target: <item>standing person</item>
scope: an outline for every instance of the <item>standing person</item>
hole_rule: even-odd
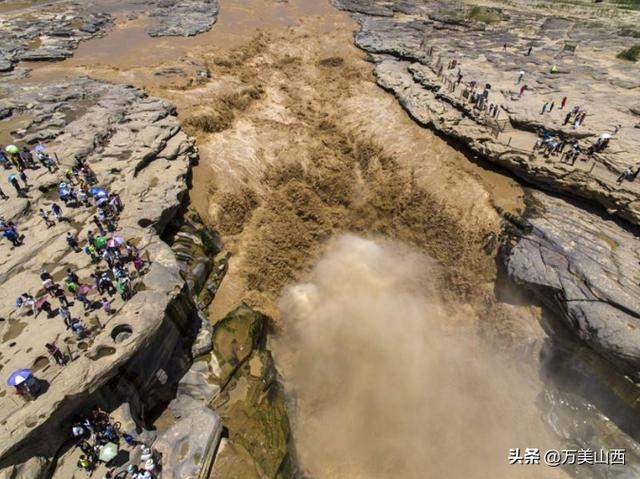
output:
[[[74,319],[71,325],[71,329],[78,339],[83,339],[86,335],[86,329],[80,320],[76,319]]]
[[[98,219],[102,225],[106,226],[107,230],[111,232],[115,231],[115,225],[113,221],[107,216],[103,210],[99,210],[98,213]]]
[[[25,196],[22,188],[19,183],[16,175],[10,175],[9,177],[9,181],[11,184],[16,190],[19,197],[21,197]]]
[[[39,215],[43,220],[48,228],[55,226],[55,222],[52,221],[49,217],[49,213],[45,211],[42,207],[39,211]]]
[[[113,311],[111,306],[113,302],[105,297],[101,297],[101,304],[102,308],[106,314],[112,314]]]
[[[1,147],[0,148],[0,162],[5,169],[11,169],[10,161],[7,155]]]
[[[67,219],[63,216],[62,208],[58,205],[58,204],[54,202],[51,206],[51,211],[54,216],[58,221],[59,223]]]
[[[72,282],[78,284],[79,284],[79,278],[77,274],[70,268],[66,268],[66,279],[68,282]]]
[[[4,192],[0,186],[0,198],[2,198],[3,200],[7,200],[9,199],[9,195],[8,197]]]
[[[95,214],[92,218],[92,221],[97,227],[101,236],[105,236],[106,234],[106,232],[102,224],[96,215]]]
[[[563,124],[563,125],[567,125],[570,121],[572,114],[571,112],[568,112],[565,117]]]
[[[520,71],[517,78],[516,85],[520,83],[522,80],[525,74],[525,72],[524,71]]]
[[[548,102],[545,102],[543,105],[540,113],[541,115],[544,114],[547,108],[548,104]]]
[[[556,102],[552,101],[549,108],[549,112],[553,111],[554,105],[555,107],[555,103]]]
[[[14,247],[18,247],[22,244],[20,238],[20,237],[15,226],[13,227],[9,227],[4,230],[3,235],[6,239],[7,239],[12,243]]]
[[[20,155],[22,158],[25,164],[30,165],[28,166],[32,168],[36,166],[33,159],[33,156],[27,147],[25,146],[20,153]]]
[[[587,114],[583,111],[580,115],[579,124],[580,127],[583,124]]]
[[[565,98],[564,96],[561,102],[560,109],[564,109],[564,108],[566,105],[568,99],[565,95]]]
[[[70,327],[71,323],[71,313],[68,307],[63,305],[61,305],[58,309],[58,314],[63,318],[64,322],[67,327]]]
[[[580,115],[577,115],[574,121],[573,128],[576,129],[580,126]]]
[[[85,188],[80,187],[78,194],[78,200],[86,207],[90,206],[89,205],[89,200],[86,188]]]
[[[69,307],[71,305],[70,304],[64,292],[64,291],[59,285],[55,284],[54,289],[53,287],[52,293],[56,298],[61,306]]]
[[[30,186],[28,182],[28,178],[24,170],[23,170],[19,172],[20,179],[21,179],[25,186],[25,189],[28,189]]]
[[[49,353],[54,359],[59,366],[65,366],[67,362],[66,358],[54,342],[50,343],[45,343],[45,347]]]
[[[67,232],[66,237],[66,239],[67,243],[72,250],[77,253],[81,251],[79,244],[76,237],[70,232]]]
[[[85,314],[86,316],[87,311],[92,309],[93,304],[92,303],[86,296],[85,294],[81,292],[79,288],[78,288],[75,293],[75,299],[83,303]]]
[[[104,294],[105,290],[108,295],[112,295],[116,293],[116,288],[115,288],[108,272],[105,271],[100,274],[100,276],[98,279],[100,290],[100,294]]]
[[[532,52],[532,48],[534,47],[530,46],[529,47],[527,51],[526,56],[530,56]]]
[[[84,252],[90,256],[91,258],[92,263],[97,263],[100,261],[100,257],[99,257],[96,249],[93,244],[89,243],[84,249]]]
[[[526,84],[522,86],[519,93],[519,98],[523,96],[524,93],[527,89],[528,88]]]

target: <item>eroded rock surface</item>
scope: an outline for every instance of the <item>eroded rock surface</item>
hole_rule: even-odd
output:
[[[268,318],[243,305],[230,313],[216,325],[213,342],[212,365],[215,381],[221,390],[212,403],[229,431],[229,437],[221,446],[214,464],[214,478],[240,477],[251,479],[292,477],[294,463],[290,451],[290,427],[286,409],[283,389],[278,379],[271,354],[265,347]]]
[[[512,280],[529,288],[545,303],[564,317],[567,325],[578,337],[634,375],[640,378],[640,301],[638,297],[640,274],[640,242],[635,231],[627,230],[615,222],[600,215],[574,206],[561,199],[537,192],[531,192],[531,202],[526,226],[516,231],[516,242],[506,256],[507,273]]]
[[[64,2],[46,5],[46,8],[36,8],[0,16],[0,72],[5,72],[11,70],[16,62],[25,61],[61,60],[72,56],[80,41],[86,40],[103,34],[112,24],[112,17],[106,13],[98,13],[87,11],[80,3]]]
[[[192,36],[206,31],[210,29],[216,21],[219,10],[218,0],[158,0],[151,3],[155,7],[149,14],[150,20],[150,24],[147,30],[148,34],[153,37],[168,36]]]
[[[50,458],[65,438],[68,419],[105,393],[111,401],[126,397],[137,416],[144,417],[143,410],[168,400],[170,392],[164,385],[177,382],[189,366],[191,356],[188,338],[195,335],[199,321],[176,255],[160,237],[181,209],[188,190],[187,177],[196,155],[193,142],[181,129],[172,104],[149,97],[135,88],[86,79],[79,79],[56,83],[27,83],[12,87],[11,96],[3,98],[0,103],[13,115],[30,117],[27,127],[13,133],[20,144],[43,142],[49,151],[56,153],[62,165],[59,171],[51,174],[43,168],[26,172],[32,185],[27,198],[11,198],[0,205],[0,216],[15,222],[25,237],[24,246],[14,247],[4,240],[0,245],[0,280],[3,296],[0,306],[2,321],[2,381],[13,369],[32,367],[37,377],[49,383],[46,392],[34,400],[25,403],[4,391],[1,398],[0,465],[20,464],[37,453]],[[95,311],[82,318],[91,330],[89,338],[79,341],[65,328],[61,318],[26,317],[23,310],[15,310],[15,298],[24,291],[40,296],[40,270],[45,267],[57,281],[68,266],[76,271],[82,283],[90,283],[89,275],[93,270],[88,256],[69,249],[65,241],[65,233],[71,228],[84,242],[88,230],[93,228],[90,219],[93,212],[88,208],[66,208],[65,213],[72,221],[47,228],[37,215],[38,208],[47,208],[57,197],[57,183],[75,157],[85,158],[96,173],[100,185],[120,195],[125,206],[119,221],[117,235],[135,241],[149,262],[148,272],[134,279],[135,295],[125,303],[119,299],[113,302],[114,314]],[[65,367],[56,366],[44,351],[44,343],[54,339],[74,359]],[[83,316],[77,304],[72,310],[74,316]]]
[[[562,18],[512,5],[501,10],[495,24],[476,21],[469,7],[453,6],[447,2],[388,2],[380,0],[334,0],[336,6],[353,12],[361,27],[355,38],[356,45],[374,55],[376,80],[384,88],[392,92],[415,120],[462,142],[473,151],[537,185],[594,201],[632,222],[640,222],[639,184],[627,181],[619,185],[616,180],[625,167],[638,168],[636,152],[640,146],[640,130],[636,128],[638,118],[629,107],[637,101],[637,67],[632,62],[616,59],[616,55],[630,44],[619,22],[637,22],[637,13],[611,24],[586,18]],[[543,128],[553,133],[560,133],[570,140],[577,140],[584,151],[603,133],[612,134],[616,125],[623,125],[607,149],[590,157],[584,155],[572,165],[532,152],[537,130]],[[501,107],[497,117],[478,109],[464,97],[465,85],[474,80],[481,92],[487,84],[491,85],[487,103]],[[586,110],[587,116],[582,126],[574,129],[572,124],[563,124],[566,113],[576,105]],[[554,103],[553,111],[540,114],[544,102]],[[519,85],[517,80],[520,70],[525,73]],[[519,97],[520,89],[525,83],[528,89]],[[559,108],[564,97],[568,100],[564,109]],[[456,60],[455,67],[449,68],[451,60]],[[458,85],[458,70],[463,77]],[[575,53],[566,49],[575,46]]]

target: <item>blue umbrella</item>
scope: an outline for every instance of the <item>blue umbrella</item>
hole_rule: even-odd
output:
[[[19,176],[15,174],[11,174],[8,176],[8,180],[11,181],[15,178],[16,180],[18,177]]]
[[[8,377],[7,382],[8,386],[16,386],[24,382],[32,376],[32,370],[24,368],[26,369],[19,369],[15,371]]]
[[[37,145],[34,149],[35,151],[40,152],[45,150],[45,147],[44,146],[39,144],[40,145]]]
[[[108,192],[102,188],[100,187],[93,187],[89,190],[89,194],[97,198],[103,197],[107,197],[108,196]]]

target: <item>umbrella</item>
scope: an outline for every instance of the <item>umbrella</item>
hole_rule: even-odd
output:
[[[16,179],[17,181],[18,175],[16,174],[11,174],[8,176],[8,180],[11,181],[14,179]]]
[[[108,196],[108,192],[102,188],[100,187],[93,187],[89,190],[89,194],[97,198],[106,197]]]
[[[98,198],[97,202],[96,200],[96,205],[99,206],[103,204],[109,200],[105,197],[100,197],[102,198]]]
[[[79,290],[82,294],[85,294],[91,291],[92,287],[90,285],[86,285],[82,284],[84,285],[80,285]]]
[[[608,133],[605,133],[601,135],[600,138],[604,140],[607,139],[611,139],[612,137],[612,135]]]
[[[106,463],[110,461],[117,456],[118,452],[118,445],[112,442],[108,442],[101,448],[99,456],[99,460]]]
[[[45,151],[45,147],[44,146],[39,144],[40,145],[37,145],[34,149],[34,151],[39,152]]]
[[[98,248],[103,248],[107,243],[107,239],[102,236],[96,236],[94,240],[94,245]]]
[[[8,145],[5,149],[8,153],[17,154],[19,153],[19,148],[15,145]]]
[[[26,369],[21,369],[14,371],[8,378],[6,383],[10,386],[17,386],[25,381],[32,376],[32,370],[24,368]]]
[[[124,238],[116,236],[109,240],[107,244],[110,247],[116,247],[123,244],[125,242]]]

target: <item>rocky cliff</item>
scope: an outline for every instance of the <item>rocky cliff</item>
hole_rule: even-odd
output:
[[[335,6],[353,13],[361,28],[355,35],[355,44],[371,54],[378,85],[393,93],[414,120],[439,132],[474,155],[505,168],[531,184],[598,205],[596,210],[540,192],[532,192],[525,229],[514,228],[502,255],[510,278],[532,290],[545,303],[560,313],[576,336],[616,363],[621,371],[637,377],[640,366],[640,338],[636,333],[640,316],[640,305],[635,301],[638,291],[638,240],[635,225],[640,219],[637,183],[634,176],[619,180],[624,167],[634,168],[640,139],[634,92],[638,85],[633,64],[615,58],[628,41],[625,24],[637,21],[637,14],[612,14],[610,20],[597,22],[582,10],[557,17],[544,10],[535,10],[515,1],[510,7],[486,10],[440,2],[388,2],[373,0],[333,0]],[[574,163],[564,161],[562,157],[533,151],[538,129],[570,142],[575,140],[583,152]],[[577,106],[587,113],[582,126],[563,122],[569,109]],[[606,150],[590,155],[584,153],[605,132],[613,138]],[[486,94],[486,107],[471,101],[473,88]],[[613,220],[611,213],[626,221]]]
[[[0,217],[17,224],[24,237],[23,246],[13,246],[5,240],[0,245],[0,281],[5,298],[0,304],[2,347],[0,351],[2,379],[15,369],[29,366],[47,386],[44,393],[32,401],[25,402],[6,389],[1,394],[0,441],[0,473],[10,478],[23,473],[35,477],[48,476],[59,457],[59,469],[53,477],[68,477],[73,451],[66,451],[70,421],[97,403],[111,411],[120,411],[124,403],[131,426],[141,432],[169,405],[174,425],[157,438],[157,448],[165,453],[165,473],[172,477],[192,474],[204,478],[210,474],[224,425],[230,416],[215,413],[208,404],[223,387],[205,389],[193,397],[189,384],[201,385],[210,381],[200,368],[202,361],[193,361],[212,350],[215,331],[204,313],[226,271],[226,256],[212,260],[222,247],[215,232],[205,227],[196,215],[186,211],[191,167],[198,157],[193,141],[182,131],[173,106],[131,87],[82,78],[68,81],[11,85],[11,94],[0,98],[0,110],[6,113],[0,127],[8,128],[19,117],[23,126],[10,132],[16,144],[43,144],[60,162],[58,171],[26,170],[30,187],[24,197],[13,196],[0,204]],[[58,183],[79,157],[91,166],[101,187],[119,195],[124,205],[115,234],[136,244],[148,265],[143,274],[133,277],[134,296],[127,301],[114,300],[112,315],[96,309],[82,317],[90,333],[80,340],[65,328],[61,317],[25,316],[26,311],[15,307],[14,299],[24,292],[42,296],[39,274],[45,268],[58,282],[69,267],[79,275],[81,283],[89,283],[93,267],[89,255],[69,249],[64,237],[70,229],[83,243],[89,230],[94,228],[92,207],[63,207],[67,219],[48,228],[37,214],[40,208],[48,209],[58,198]],[[72,361],[63,367],[54,364],[44,348],[44,343],[55,340]],[[281,402],[277,413],[288,428],[288,421]],[[252,467],[254,450],[248,446],[247,467]],[[281,452],[287,456],[287,434]],[[82,314],[76,304],[71,314]],[[274,375],[270,384],[279,391]],[[185,443],[192,446],[185,458]],[[255,405],[247,401],[248,411]]]

